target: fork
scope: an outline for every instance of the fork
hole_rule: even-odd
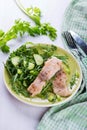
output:
[[[69,48],[71,49],[69,50],[75,50],[80,57],[81,59],[85,57],[86,56],[79,51],[79,47],[80,46],[76,45],[76,43],[69,32],[67,31],[66,31],[62,33],[62,35],[65,39]]]
[[[86,61],[87,61],[86,59],[85,61],[85,57],[87,60],[87,56],[83,53],[79,52],[81,51],[78,45],[76,45],[76,44],[70,33],[68,31],[64,31],[62,34],[62,35],[66,41],[69,48],[72,52],[74,55],[73,51],[75,51],[78,55],[80,59],[86,68],[87,68],[87,62],[83,62]]]

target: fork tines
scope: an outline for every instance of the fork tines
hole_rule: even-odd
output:
[[[71,35],[68,31],[64,31],[62,34],[62,35],[65,39],[67,43],[70,48],[76,48],[75,42]]]

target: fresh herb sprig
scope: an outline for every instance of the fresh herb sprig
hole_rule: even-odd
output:
[[[27,14],[31,20],[32,19],[35,23],[35,25],[33,26],[31,26],[30,22],[24,21],[20,20],[22,19],[15,20],[15,23],[14,24],[6,33],[1,30],[0,31],[0,48],[3,52],[8,53],[10,51],[10,47],[7,44],[7,42],[18,37],[20,34],[21,38],[25,33],[29,33],[27,34],[34,37],[37,36],[44,35],[48,36],[53,42],[56,39],[57,35],[57,30],[53,27],[49,24],[51,23],[41,23],[41,12],[39,8],[37,7],[32,7],[25,9],[21,3],[20,4],[20,0],[17,0],[17,3],[21,10]]]
[[[28,8],[24,8],[24,7],[20,1],[21,0],[16,0],[16,2],[19,8],[31,19],[38,25],[42,24],[41,23],[40,21],[41,19],[40,20],[41,14],[41,10],[37,7],[32,7],[32,6]]]
[[[25,33],[27,33],[31,36],[36,37],[34,36],[44,35],[49,36],[51,40],[55,40],[57,36],[56,31],[57,30],[53,28],[49,23],[45,24],[40,25],[42,26],[34,25],[36,26],[31,26],[29,22],[25,21],[23,21],[20,19],[17,20],[16,19],[14,24],[8,32],[6,32],[6,33],[1,30],[0,31],[0,49],[4,52],[9,52],[10,48],[8,47],[7,42],[13,39],[18,37],[20,34],[21,38]]]
[[[28,9],[27,7],[26,12],[31,19],[38,25],[41,25],[40,19],[41,15],[41,12],[39,8],[37,7],[31,7],[29,8]]]

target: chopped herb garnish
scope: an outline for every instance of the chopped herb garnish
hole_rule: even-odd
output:
[[[73,85],[76,83],[76,79],[79,78],[79,73],[76,71],[75,75],[74,73],[70,82],[70,87],[72,90]]]

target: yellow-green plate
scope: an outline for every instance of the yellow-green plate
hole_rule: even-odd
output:
[[[69,59],[68,62],[71,70],[71,74],[69,76],[69,81],[70,79],[72,74],[73,74],[77,71],[79,74],[79,78],[77,82],[74,86],[73,92],[71,96],[68,97],[63,99],[63,101],[58,101],[54,103],[50,102],[47,100],[43,100],[39,98],[34,98],[30,99],[32,98],[27,98],[21,95],[22,94],[17,95],[11,88],[10,77],[6,69],[4,67],[4,80],[6,87],[11,94],[17,99],[23,102],[24,103],[29,104],[35,106],[48,107],[58,105],[66,102],[72,99],[72,97],[76,94],[80,87],[82,79],[82,72],[80,67],[79,64],[76,59],[72,54],[61,48],[57,47],[57,52],[55,52],[59,54],[57,55],[67,55]],[[44,44],[47,45],[48,47],[48,44]]]

